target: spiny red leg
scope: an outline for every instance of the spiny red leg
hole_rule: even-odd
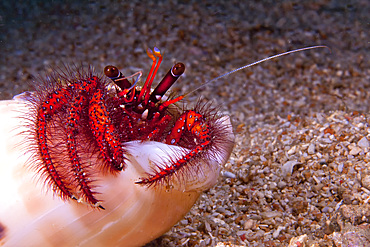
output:
[[[148,178],[144,178],[136,183],[140,184],[144,184],[150,186],[154,184],[163,180],[168,180],[168,177],[178,171],[189,163],[193,159],[207,149],[210,144],[211,138],[209,134],[209,127],[204,121],[201,114],[199,114],[194,111],[185,111],[176,122],[174,127],[171,133],[167,137],[166,143],[173,145],[177,143],[185,132],[186,131],[190,132],[199,142],[194,149],[187,153],[181,158],[176,161],[172,164],[168,166],[164,167],[158,167],[158,171],[154,174],[150,174]]]
[[[56,191],[59,191],[60,196],[65,199],[70,198],[76,199],[74,195],[72,195],[69,185],[64,177],[56,170],[56,166],[51,157],[48,144],[47,129],[47,123],[56,112],[60,110],[62,106],[68,102],[68,98],[69,94],[66,89],[60,89],[56,90],[48,96],[48,100],[42,102],[40,108],[38,109],[36,123],[36,136],[39,150],[41,158],[43,162],[43,170],[48,174],[48,178],[53,184]]]
[[[68,109],[69,113],[67,124],[67,146],[70,159],[72,165],[72,169],[81,191],[82,191],[84,199],[89,203],[94,206],[98,206],[104,210],[103,206],[97,205],[99,201],[94,197],[94,193],[91,189],[90,183],[91,183],[87,177],[88,175],[86,170],[81,163],[77,150],[76,136],[78,133],[77,127],[80,120],[80,115],[82,108],[86,103],[87,99],[80,94],[73,98],[71,107]]]
[[[124,167],[124,151],[115,129],[112,123],[111,119],[108,114],[107,108],[104,99],[102,90],[97,90],[94,94],[89,104],[89,123],[96,141],[99,147],[100,151],[103,156],[105,160],[109,165],[107,168],[112,172],[121,171]]]

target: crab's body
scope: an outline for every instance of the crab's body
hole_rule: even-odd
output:
[[[216,183],[220,168],[227,160],[231,152],[234,138],[228,118],[221,117],[208,106],[198,106],[188,111],[173,105],[183,97],[165,100],[161,98],[176,79],[166,77],[153,92],[150,88],[157,66],[153,55],[152,77],[139,90],[124,77],[114,78],[108,75],[117,86],[112,86],[106,79],[94,75],[92,71],[69,70],[51,75],[39,85],[34,93],[25,93],[9,101],[1,101],[0,106],[2,145],[2,156],[0,172],[0,243],[9,246],[140,246],[164,233],[187,213],[202,191]],[[161,58],[160,53],[155,51],[155,55]],[[171,71],[176,73],[176,65]]]
[[[162,58],[159,50],[155,49],[152,53],[149,49],[148,54],[153,60],[153,66],[142,88],[137,89],[136,84],[141,75],[132,83],[113,66],[106,66],[105,73],[115,84],[95,75],[92,70],[82,71],[77,68],[68,68],[62,72],[56,72],[37,85],[36,92],[25,97],[31,110],[25,112],[26,126],[25,132],[28,136],[28,142],[32,155],[30,166],[39,173],[55,194],[65,200],[73,200],[103,209],[102,201],[98,197],[99,191],[94,182],[102,174],[117,175],[127,169],[128,154],[127,143],[133,141],[154,141],[190,149],[177,151],[174,156],[162,159],[152,170],[136,182],[144,186],[161,185],[171,186],[174,180],[183,180],[192,173],[201,172],[203,167],[199,163],[211,166],[208,162],[209,158],[223,159],[233,142],[228,136],[227,128],[217,123],[218,115],[216,111],[212,111],[209,106],[199,106],[191,110],[183,110],[173,104],[184,97],[162,100],[164,94],[184,71],[185,67],[182,63],[176,64],[152,92],[151,85]],[[94,162],[88,162],[88,157],[94,157]]]

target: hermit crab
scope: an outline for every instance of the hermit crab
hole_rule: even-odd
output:
[[[176,63],[153,91],[151,86],[162,59],[160,51],[156,48],[147,52],[153,63],[150,72],[142,87],[136,86],[141,78],[141,71],[127,78],[114,66],[106,66],[103,77],[95,75],[92,69],[80,70],[77,66],[66,68],[37,81],[35,92],[27,92],[9,101],[3,101],[0,106],[1,116],[6,118],[1,124],[1,133],[6,141],[1,149],[3,160],[1,166],[0,240],[7,246],[44,246],[67,245],[96,246],[103,245],[140,246],[164,233],[187,213],[202,191],[214,185],[217,180],[220,168],[228,159],[232,149],[234,137],[229,119],[222,116],[208,105],[197,105],[193,110],[183,110],[182,106],[175,105],[184,97],[168,97],[164,94],[184,71],[184,64]]]
[[[168,230],[188,212],[201,193],[215,184],[222,166],[227,162],[234,144],[234,136],[229,118],[222,115],[210,105],[198,104],[190,110],[178,104],[185,96],[167,96],[166,92],[186,69],[182,63],[175,64],[153,90],[152,83],[163,58],[158,48],[146,52],[153,61],[151,69],[143,85],[139,87],[142,71],[126,78],[115,66],[107,66],[100,77],[90,68],[82,70],[77,66],[67,67],[35,82],[36,90],[16,96],[11,100],[0,102],[0,132],[3,140],[0,145],[1,162],[0,167],[0,246],[140,246],[158,237]],[[284,53],[247,65],[218,77],[214,80],[264,61],[297,51],[322,47],[314,46]]]

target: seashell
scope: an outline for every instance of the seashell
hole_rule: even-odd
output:
[[[197,200],[201,192],[213,186],[216,182],[219,175],[221,165],[225,164],[232,150],[233,142],[229,142],[222,155],[213,158],[212,166],[201,165],[201,171],[177,180],[173,184],[148,187],[134,183],[154,168],[154,164],[164,158],[174,154],[184,148],[151,141],[145,142],[134,141],[127,144],[128,156],[127,169],[115,176],[108,174],[99,178],[96,182],[99,187],[100,196],[104,204],[105,210],[92,209],[91,206],[73,201],[66,202],[55,196],[46,187],[33,170],[28,169],[25,164],[30,157],[30,153],[24,152],[25,146],[21,114],[29,109],[26,103],[19,97],[12,100],[0,101],[0,133],[1,137],[0,146],[0,245],[7,246],[140,246],[160,236],[167,231],[183,217]],[[228,126],[230,140],[234,139],[229,118],[225,117],[217,120]]]

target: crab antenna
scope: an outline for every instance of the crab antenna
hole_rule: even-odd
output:
[[[238,68],[226,73],[219,76],[204,83],[195,89],[188,93],[184,94],[184,96],[186,96],[198,90],[208,84],[219,79],[227,76],[236,72],[253,66],[272,59],[283,56],[293,53],[302,51],[314,49],[319,48],[327,48],[330,52],[330,48],[326,46],[322,45],[318,45],[320,46],[315,46],[307,47],[289,51],[275,55],[268,57],[252,63]]]
[[[126,79],[127,80],[129,78],[131,78],[137,75],[138,75],[138,76],[133,84],[127,89],[124,90],[127,92],[128,92],[135,87],[138,82],[140,79],[142,75],[142,71],[139,71],[130,76],[122,78],[122,79]]]
[[[150,101],[154,102],[154,103],[158,102],[167,91],[185,71],[185,65],[182,63],[176,63],[168,72],[150,95]]]

